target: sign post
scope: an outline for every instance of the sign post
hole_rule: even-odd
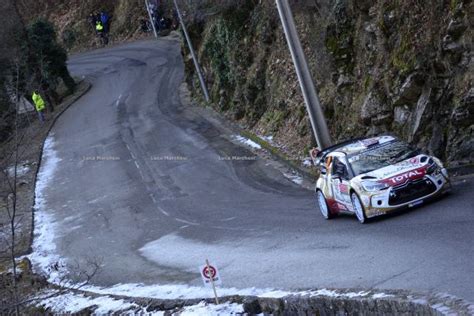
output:
[[[217,268],[214,266],[210,265],[208,259],[206,259],[206,263],[205,265],[200,267],[200,272],[204,285],[207,286],[211,285],[214,293],[216,305],[217,304],[218,306],[219,302],[216,289],[216,284],[221,284],[221,279],[218,272]]]

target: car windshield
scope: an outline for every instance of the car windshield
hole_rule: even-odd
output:
[[[348,157],[350,163],[355,175],[359,175],[394,164],[417,155],[419,150],[414,150],[411,146],[401,141],[395,141],[378,146],[377,145],[364,151]]]

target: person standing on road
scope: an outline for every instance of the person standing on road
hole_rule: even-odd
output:
[[[35,107],[38,113],[39,118],[42,123],[45,121],[44,113],[45,107],[45,103],[43,99],[37,90],[36,90],[33,92],[32,99],[35,105]]]

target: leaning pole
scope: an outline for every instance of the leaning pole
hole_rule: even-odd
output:
[[[276,0],[279,14],[292,58],[296,71],[312,127],[318,146],[321,150],[332,145],[332,143],[326,121],[320,103],[304,53],[295,25],[291,9],[287,0]]]
[[[190,51],[192,56],[195,68],[199,78],[200,83],[206,102],[209,102],[210,99],[206,84],[196,55],[190,38],[188,34],[187,29],[186,27],[176,0],[174,0],[174,4],[178,15],[179,20],[181,25]]]

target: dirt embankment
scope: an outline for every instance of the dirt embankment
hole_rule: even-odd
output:
[[[144,1],[138,0],[85,0],[87,1],[75,0],[64,1],[58,0],[18,0],[17,4],[19,11],[22,16],[24,21],[28,23],[39,17],[44,17],[53,23],[58,33],[60,42],[71,51],[79,51],[95,47],[99,45],[94,29],[88,18],[91,13],[98,12],[104,10],[111,16],[110,29],[110,43],[126,41],[148,36],[140,31],[140,19],[147,18],[147,14]]]

